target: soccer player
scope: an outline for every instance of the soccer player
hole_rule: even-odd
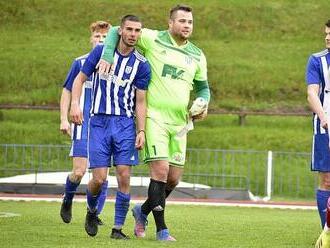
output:
[[[135,45],[141,33],[142,24],[138,17],[131,15],[122,17],[121,25],[118,31],[121,37],[115,51],[114,68],[113,74],[106,78],[100,76],[93,79],[93,99],[90,122],[89,145],[89,166],[92,170],[93,178],[88,182],[87,201],[88,206],[85,223],[85,229],[88,235],[94,236],[98,233],[97,216],[97,208],[102,186],[107,177],[107,168],[111,162],[111,157],[116,168],[116,173],[119,189],[116,196],[114,225],[110,237],[116,239],[128,239],[127,235],[121,231],[128,211],[130,199],[130,178],[131,166],[138,164],[138,156],[137,149],[142,149],[145,142],[146,91],[151,77],[150,65],[142,55],[135,50]],[[74,123],[81,124],[83,120],[83,116],[79,106],[79,101],[82,86],[84,81],[95,72],[103,51],[103,45],[94,48],[87,58],[73,85],[70,115]],[[134,114],[136,114],[136,127],[135,129]]]
[[[82,96],[80,100],[80,107],[83,112],[84,117],[84,121],[81,126],[73,124],[71,126],[68,120],[68,114],[71,98],[71,92],[74,79],[78,74],[88,55],[86,54],[75,59],[64,83],[61,97],[60,108],[60,115],[61,119],[60,130],[63,134],[71,135],[72,139],[72,143],[70,155],[72,157],[73,165],[73,170],[67,177],[65,187],[65,191],[60,212],[60,216],[65,223],[70,223],[72,218],[72,201],[77,188],[79,186],[80,182],[86,171],[87,165],[87,148],[88,126],[89,114],[91,106],[92,82],[94,75],[86,79],[83,86]],[[109,29],[111,26],[108,22],[102,21],[98,21],[90,24],[90,31],[91,33],[90,42],[93,48],[98,44],[103,42]],[[102,196],[99,202],[98,213],[99,215],[102,210],[107,194],[108,183],[105,181],[102,187]],[[98,218],[98,224],[103,225],[102,221]]]
[[[313,117],[313,128],[314,132],[313,139],[313,144],[311,170],[319,172],[319,187],[316,193],[317,204],[323,230],[319,238],[316,243],[315,247],[320,248],[330,247],[330,164],[329,127],[330,109],[330,74],[329,70],[330,64],[330,20],[328,20],[325,25],[325,41],[326,49],[310,56],[307,65],[306,75],[308,102],[310,107],[314,114]]]
[[[201,49],[188,41],[193,29],[193,20],[192,9],[188,6],[178,5],[170,10],[169,25],[168,30],[162,31],[143,29],[141,37],[136,45],[142,50],[151,65],[152,75],[147,94],[146,144],[145,151],[145,160],[149,165],[151,178],[148,190],[148,199],[141,205],[136,205],[132,211],[136,221],[134,231],[136,237],[144,237],[148,214],[152,211],[155,220],[157,231],[156,236],[157,240],[175,241],[175,238],[171,236],[164,219],[165,199],[178,184],[184,168],[186,148],[186,135],[180,136],[176,134],[186,126],[189,113],[187,109],[191,90],[194,89],[198,98],[203,98],[208,104],[210,97],[207,76],[207,70],[206,59]],[[107,73],[110,69],[113,57],[113,48],[118,39],[115,27],[109,34],[105,42],[106,47],[99,68],[99,73]],[[207,111],[207,106],[192,117],[195,119],[202,119],[206,117]]]

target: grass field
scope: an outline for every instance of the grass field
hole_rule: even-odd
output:
[[[239,0],[207,1],[192,0],[188,2],[194,9],[194,33],[191,40],[204,50],[208,61],[208,72],[212,95],[211,107],[216,108],[220,107],[230,109],[306,109],[304,76],[307,59],[310,54],[324,49],[323,25],[328,18],[328,0],[310,1],[293,0],[289,1],[282,0],[266,1]],[[0,76],[0,103],[57,104],[65,76],[74,58],[88,52],[90,48],[88,26],[91,22],[100,19],[109,20],[116,25],[122,16],[128,13],[138,14],[142,19],[146,27],[157,29],[167,29],[168,10],[178,2],[173,0],[145,3],[145,1],[114,0],[110,2],[106,0],[96,0],[92,2],[85,0],[76,1],[70,0],[53,1],[39,0],[13,0],[0,2],[0,31],[4,34],[0,38],[0,65],[3,72]]]
[[[60,203],[50,202],[26,202],[0,201],[0,212],[8,212],[20,214],[22,216],[4,218],[0,216],[1,234],[1,247],[118,247],[141,247],[145,248],[152,247],[200,247],[207,248],[248,247],[265,248],[272,247],[303,248],[312,247],[320,232],[318,215],[316,211],[308,210],[289,210],[229,207],[185,206],[169,205],[166,210],[167,223],[172,233],[177,239],[177,243],[160,243],[155,241],[155,231],[153,219],[149,218],[150,222],[145,239],[139,240],[133,237],[133,219],[129,213],[124,231],[133,238],[127,242],[112,240],[108,237],[113,220],[113,210],[114,206],[111,202],[106,204],[102,217],[107,225],[99,227],[99,234],[95,238],[88,237],[84,230],[85,203],[75,203],[73,220],[71,224],[62,223],[59,216]]]
[[[312,133],[311,122],[311,117],[294,117],[264,116],[247,116],[246,126],[238,126],[238,116],[234,115],[209,115],[205,121],[196,123],[195,128],[188,136],[188,148],[234,149],[251,150],[268,151],[266,150],[281,151],[310,152],[311,147],[311,137]],[[0,143],[17,144],[70,144],[70,138],[59,133],[59,111],[19,110],[1,110],[0,127]]]

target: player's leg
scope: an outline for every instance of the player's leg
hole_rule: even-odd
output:
[[[186,136],[180,137],[176,135],[179,129],[181,130],[182,127],[168,125],[167,128],[170,134],[168,156],[168,163],[171,165],[168,170],[168,175],[166,183],[164,190],[164,210],[165,208],[165,198],[169,195],[179,182],[183,172],[183,168],[185,160],[186,144]],[[175,239],[169,235],[168,229],[167,228],[157,232],[157,240],[166,240],[175,241]]]
[[[319,237],[316,243],[315,247],[320,248],[330,247],[330,199],[329,195],[330,189],[330,173],[326,173],[320,172],[319,175],[320,183],[319,188],[317,191],[317,204],[320,216],[321,222],[322,227],[323,225],[323,231]]]
[[[321,225],[323,229],[324,225],[325,227],[326,219],[327,205],[329,197],[330,197],[330,173],[319,172],[319,180],[320,184],[316,194],[317,202],[318,209],[321,221]]]
[[[130,182],[131,166],[125,165],[116,165],[116,175],[118,186],[118,190],[116,194],[115,208],[115,212],[114,225],[110,237],[114,239],[123,239],[125,240],[130,238],[125,234],[122,231],[126,218],[129,207],[130,201]]]
[[[165,210],[165,191],[168,173],[169,171],[169,165],[168,161],[159,160],[157,161],[153,161],[149,163],[150,167],[150,172],[151,178],[149,187],[148,192],[148,199],[149,207],[152,211],[155,220],[156,226],[156,236],[157,240],[170,241],[176,241],[170,234],[165,222],[165,216],[164,218]]]
[[[107,177],[107,173],[108,169],[105,167],[101,167],[103,168],[96,168],[92,169],[92,177],[87,186],[87,192],[86,190],[87,198],[87,211],[85,223],[85,229],[89,236],[95,236],[97,233],[98,229],[97,208],[102,186],[105,181],[106,181]]]
[[[118,185],[118,190],[116,196],[114,225],[110,237],[116,239],[129,239],[129,237],[122,232],[122,228],[124,225],[130,202],[130,182],[131,166],[138,165],[138,153],[135,147],[136,133],[135,123],[133,118],[123,117],[117,117],[112,118],[114,123],[113,124],[113,161],[116,166],[116,174]]]
[[[99,225],[104,225],[103,221],[99,218],[99,216],[101,213],[104,207],[106,200],[108,192],[108,180],[105,180],[102,185],[101,188],[101,192],[100,194],[98,203],[97,208],[97,220]],[[109,173],[109,169],[107,172],[107,176]]]
[[[88,144],[89,160],[89,166],[92,171],[92,177],[88,184],[87,189],[87,211],[85,223],[85,229],[87,233],[91,236],[95,236],[98,230],[97,213],[97,208],[101,191],[102,186],[107,179],[108,174],[108,165],[110,164],[111,156],[111,136],[109,136],[109,130],[107,129],[110,125],[109,124],[109,117],[100,115],[95,115],[90,118],[89,140]]]
[[[157,231],[167,229],[164,218],[165,196],[165,188],[169,166],[167,159],[168,159],[168,152],[169,134],[166,125],[160,124],[153,119],[147,118],[146,121],[146,135],[145,156],[145,160],[149,165],[151,179],[148,190],[148,197],[142,205],[136,205],[132,210],[135,221],[134,234],[138,237],[144,237],[147,223],[147,216],[152,210],[157,227]]]
[[[316,193],[317,204],[321,221],[321,225],[323,229],[323,231],[320,236],[316,243],[316,247],[330,247],[330,232],[329,228],[328,223],[330,223],[330,198],[329,200],[330,192],[330,160],[329,141],[328,134],[314,134],[312,157],[311,169],[314,171],[319,171],[319,187]]]
[[[170,165],[168,177],[166,186],[165,191],[165,197],[167,198],[179,183],[182,176],[184,170],[183,167],[173,166],[175,165]]]
[[[80,182],[86,171],[87,165],[87,140],[73,140],[70,155],[74,158],[72,159],[73,163],[73,169],[71,173],[67,177],[65,186],[65,190],[61,207],[60,214],[62,220],[66,223],[70,223],[72,218],[72,203],[75,193],[77,189],[80,184]]]

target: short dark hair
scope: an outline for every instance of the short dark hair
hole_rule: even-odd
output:
[[[190,6],[178,4],[179,5],[174,6],[170,11],[170,19],[173,19],[175,14],[176,14],[177,11],[181,10],[187,12],[192,12],[192,8]]]
[[[330,18],[325,24],[325,26],[329,27],[330,29]]]
[[[121,26],[123,26],[126,21],[130,21],[142,23],[139,17],[134,15],[124,15],[126,16],[122,17],[121,22]]]

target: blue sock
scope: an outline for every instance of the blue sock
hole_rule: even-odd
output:
[[[97,207],[97,215],[98,215],[102,212],[105,202],[107,196],[108,188],[108,182],[107,180],[103,182],[100,195],[99,200]]]
[[[100,194],[100,192],[96,195],[92,195],[90,191],[87,188],[86,192],[87,196],[87,203],[88,207],[91,212],[95,212],[97,209],[98,202]]]
[[[79,181],[79,183],[75,183],[70,181],[69,176],[67,176],[65,188],[65,193],[64,197],[65,201],[70,202],[72,202],[72,200],[75,194],[76,190],[80,183]]]
[[[129,207],[130,198],[130,194],[126,194],[119,191],[118,190],[116,195],[115,210],[115,217],[114,224],[115,228],[116,228],[120,229],[124,224]]]
[[[330,196],[330,191],[326,190],[322,190],[318,189],[316,193],[317,205],[321,221],[322,228],[323,228],[326,222],[326,215],[327,203],[328,199]]]

